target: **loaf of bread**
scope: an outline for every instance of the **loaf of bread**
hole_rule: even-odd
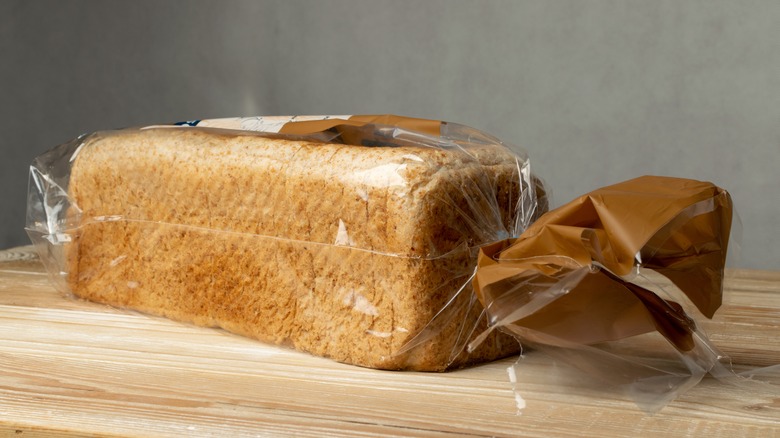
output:
[[[67,287],[79,297],[200,325],[214,327],[351,364],[375,368],[438,371],[503,357],[518,351],[519,345],[512,337],[496,332],[470,354],[462,349],[471,334],[481,332],[487,325],[469,287],[477,246],[509,236],[521,190],[517,158],[501,145],[441,148],[422,146],[372,147],[282,139],[233,131],[192,128],[160,128],[97,133],[84,140],[72,162],[68,191],[79,226],[66,247]]]

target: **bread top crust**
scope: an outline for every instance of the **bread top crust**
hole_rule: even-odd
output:
[[[159,128],[96,133],[84,142],[73,163],[69,187],[71,197],[80,210],[82,222],[109,218],[158,222],[322,244],[346,246],[400,256],[419,257],[439,257],[451,251],[509,237],[505,224],[513,206],[500,206],[496,199],[499,181],[517,179],[518,157],[500,145],[441,148],[419,146],[371,147],[271,138],[253,133],[197,128]]]

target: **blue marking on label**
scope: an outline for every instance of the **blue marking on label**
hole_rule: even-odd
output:
[[[196,126],[202,121],[200,120],[192,120],[188,121],[184,121],[175,123],[172,125],[181,126]]]

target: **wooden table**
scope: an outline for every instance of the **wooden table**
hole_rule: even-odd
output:
[[[780,393],[766,397],[708,378],[654,415],[646,415],[632,403],[604,389],[544,383],[542,378],[555,366],[547,355],[529,351],[518,370],[518,391],[527,405],[519,411],[507,373],[512,358],[463,370],[441,374],[378,371],[349,366],[237,337],[218,330],[200,328],[72,299],[55,292],[29,247],[0,251],[0,436],[66,435],[179,436],[461,436],[702,436],[711,437],[780,436]],[[740,270],[729,272],[727,302],[709,328],[713,341],[739,365],[760,366],[780,364],[780,273]]]

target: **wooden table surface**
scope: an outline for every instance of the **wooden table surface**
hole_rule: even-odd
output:
[[[542,353],[528,352],[519,367],[517,392],[526,404],[519,410],[507,371],[514,358],[443,374],[377,371],[340,364],[220,332],[76,300],[55,292],[29,246],[0,252],[0,436],[242,436],[654,436],[757,437],[780,436],[780,392],[768,396],[728,385],[709,377],[654,415],[646,415],[630,401],[595,385],[550,384],[548,376],[553,368],[565,378],[567,372]],[[780,364],[780,272],[738,270],[729,272],[726,303],[708,327],[712,340],[740,366],[765,366]]]

